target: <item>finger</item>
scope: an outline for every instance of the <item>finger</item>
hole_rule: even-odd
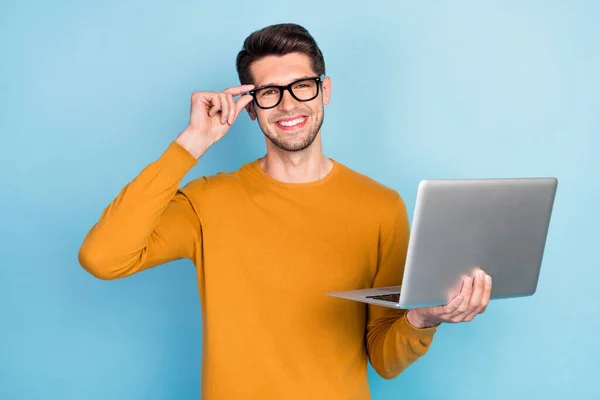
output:
[[[474,279],[474,287],[469,306],[474,309],[479,307],[483,295],[484,285],[484,280],[486,275],[484,271],[478,270]]]
[[[227,95],[223,93],[220,93],[219,95],[221,102],[221,116],[220,120],[221,124],[225,124],[227,120],[229,113],[229,103],[227,99]]]
[[[473,290],[473,280],[470,276],[463,279],[463,286],[460,292],[460,295],[463,299],[455,310],[448,314],[443,317],[450,322],[458,322],[462,321],[462,318],[469,309],[469,303],[471,300],[471,294]]]
[[[468,308],[464,316],[463,315],[464,320],[470,320],[477,314],[481,311],[481,302],[483,294],[484,286],[484,280],[486,275],[483,270],[478,270],[475,275],[474,279],[473,290],[471,298],[469,302]]]
[[[242,85],[240,86],[239,86],[228,88],[223,91],[224,93],[229,94],[233,96],[238,96],[236,95],[242,94],[251,90],[254,88],[254,85]]]
[[[439,306],[434,306],[430,307],[431,311],[430,312],[432,316],[446,320],[445,316],[455,311],[459,306],[463,299],[461,295],[458,295],[449,302],[448,304]]]
[[[454,319],[458,316],[462,315],[468,310],[469,304],[471,297],[472,292],[473,280],[471,277],[466,277],[463,281],[463,286],[461,290],[460,295],[463,299],[460,304],[453,312],[446,316],[449,319]]]
[[[236,116],[236,108],[234,103],[233,96],[229,94],[226,95],[228,102],[229,106],[229,110],[228,121],[229,125],[233,124],[234,121]]]
[[[449,303],[445,306],[441,307],[443,312],[442,311],[442,315],[450,315],[456,311],[464,300],[464,298],[462,295],[458,295]]]
[[[237,118],[244,109],[253,99],[254,98],[250,95],[245,95],[234,101],[235,112],[232,123],[233,124]]]
[[[485,309],[489,303],[491,296],[493,284],[492,283],[492,278],[490,275],[486,275],[485,279],[485,283],[483,296],[482,299],[482,305]]]
[[[252,103],[253,97],[250,95],[244,95],[235,101],[236,113],[236,117],[251,101]]]
[[[214,94],[210,99],[210,104],[212,104],[212,105],[209,111],[209,116],[212,117],[214,116],[218,113],[221,108],[221,102],[220,98],[221,97],[216,94]]]
[[[482,293],[481,297],[477,305],[476,309],[473,310],[473,312],[466,316],[466,320],[471,320],[478,314],[482,314],[488,306],[490,300],[492,288],[492,281],[490,276],[484,273],[484,281]]]

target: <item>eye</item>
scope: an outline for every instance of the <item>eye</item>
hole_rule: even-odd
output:
[[[294,89],[305,89],[310,87],[310,84],[309,84],[305,82],[302,82],[295,85],[294,84]]]
[[[265,97],[266,96],[270,96],[275,95],[279,92],[275,89],[267,89],[261,92],[261,96]]]

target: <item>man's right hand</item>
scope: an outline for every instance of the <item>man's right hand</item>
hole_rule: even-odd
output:
[[[243,95],[238,99],[234,101],[234,97],[244,93],[254,88],[253,84],[240,86],[229,88],[221,92],[194,92],[191,97],[190,118],[189,126],[177,137],[176,141],[196,158],[201,157],[208,148],[223,137],[237,118],[238,114],[254,99],[249,95]]]

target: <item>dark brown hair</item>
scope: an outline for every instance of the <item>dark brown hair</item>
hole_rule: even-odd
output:
[[[302,53],[306,55],[310,58],[311,66],[316,75],[320,75],[325,74],[325,65],[323,55],[314,39],[305,28],[299,25],[290,23],[285,23],[268,26],[251,34],[245,39],[242,50],[238,53],[236,61],[236,67],[241,84],[254,84],[250,69],[252,63],[266,56],[282,56],[291,53]]]

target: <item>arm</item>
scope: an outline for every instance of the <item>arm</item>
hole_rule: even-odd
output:
[[[88,272],[101,279],[112,279],[121,278],[163,263],[182,258],[194,259],[201,242],[201,227],[199,219],[186,193],[191,194],[202,190],[206,183],[206,179],[197,179],[182,190],[178,190],[179,182],[209,147],[224,136],[239,114],[252,99],[251,95],[244,95],[234,102],[233,98],[253,88],[253,85],[244,85],[217,92],[196,92],[192,94],[190,109],[190,121],[187,127],[158,159],[149,165],[131,182],[118,195],[104,211],[98,223],[90,230],[79,251],[79,261]]]
[[[197,159],[175,141],[157,160],[149,165],[133,180],[125,187],[103,212],[99,220],[87,234],[79,251],[79,260],[84,269],[100,279],[113,279],[125,277],[157,265],[181,258],[193,259],[201,237],[200,222],[183,190],[178,190],[178,185],[189,169],[197,163]]]
[[[433,338],[436,327],[424,328],[417,328],[409,323],[406,310],[399,310],[368,304],[367,347],[371,363],[379,375],[386,379],[390,379],[395,377],[426,353]],[[380,287],[400,285],[408,247],[409,232],[410,228],[405,206],[399,195],[396,210],[396,214],[391,222],[386,225],[382,226],[378,265],[377,272],[372,287]]]

